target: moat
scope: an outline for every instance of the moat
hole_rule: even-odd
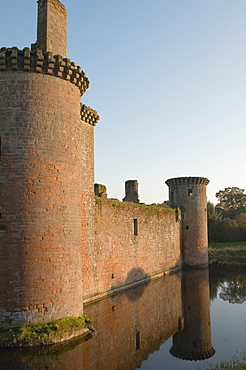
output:
[[[246,304],[246,271],[229,272],[224,270],[214,269],[209,272],[204,270],[179,272],[154,281],[150,283],[86,306],[84,311],[92,318],[95,331],[84,343],[81,338],[62,345],[34,349],[0,350],[0,368],[4,370],[11,369],[22,369],[49,370],[53,369],[66,370],[133,370],[140,368],[145,370],[174,369],[206,369],[209,365],[218,363],[222,360],[231,360],[233,356],[245,352],[245,342],[246,324],[245,320]]]

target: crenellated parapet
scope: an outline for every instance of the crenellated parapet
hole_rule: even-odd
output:
[[[167,180],[166,183],[168,186],[175,185],[180,185],[199,184],[208,185],[209,181],[207,178],[201,177],[180,177],[176,178],[172,178]]]
[[[80,111],[81,115],[81,119],[85,122],[93,126],[96,126],[97,122],[100,120],[100,116],[98,115],[97,111],[92,109],[93,108],[88,107],[84,104],[81,103],[81,109]]]
[[[70,82],[78,87],[82,96],[89,87],[89,81],[82,69],[67,58],[64,58],[60,55],[54,55],[49,52],[43,53],[40,49],[32,50],[27,47],[21,50],[16,47],[8,48],[4,47],[0,49],[0,72],[13,71],[31,72],[45,74],[61,78]]]

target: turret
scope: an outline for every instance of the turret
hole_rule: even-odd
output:
[[[178,178],[173,178],[166,181],[166,183],[169,187],[169,202],[171,207],[176,208],[180,208],[182,213],[181,230],[182,228],[181,236],[183,263],[184,266],[199,266],[208,264],[208,243],[207,220],[207,206],[206,187],[209,181],[208,179],[200,177],[182,177]]]
[[[46,322],[66,316],[78,316],[82,314],[82,262],[83,257],[82,248],[86,249],[93,239],[94,226],[93,222],[94,211],[93,206],[94,198],[93,129],[99,118],[96,112],[80,103],[81,97],[89,85],[89,81],[80,67],[66,59],[66,10],[59,0],[38,0],[38,37],[37,46],[31,49],[4,48],[0,50],[0,205],[1,212],[0,223],[0,325],[16,325],[28,322],[33,323]]]

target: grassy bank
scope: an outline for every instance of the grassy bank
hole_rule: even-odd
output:
[[[214,365],[216,366],[211,366],[206,369],[209,370],[233,370],[231,369],[237,370],[241,370],[246,369],[246,353],[239,353],[238,355],[233,357],[231,361],[223,361],[219,364]],[[200,367],[196,368],[199,369],[199,368]]]
[[[24,325],[20,327],[14,327],[8,328],[0,327],[0,348],[21,347],[40,346],[49,345],[62,342],[84,334],[85,335],[89,332],[89,328],[90,320],[86,315],[81,317],[75,318],[71,317],[53,321],[49,323],[36,325]]]
[[[227,265],[242,266],[246,266],[246,242],[237,242],[233,243],[232,242],[228,243],[210,243],[209,246],[209,264]]]

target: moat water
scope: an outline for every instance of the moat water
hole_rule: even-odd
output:
[[[87,340],[83,342],[81,338],[64,344],[44,348],[9,350],[0,350],[0,369],[66,370],[133,370],[140,368],[144,370],[182,369],[206,369],[210,366],[225,360],[231,360],[233,356],[240,357],[246,350],[246,270],[224,270],[218,269],[179,272],[120,294],[86,306],[84,310],[92,319],[95,330]]]

